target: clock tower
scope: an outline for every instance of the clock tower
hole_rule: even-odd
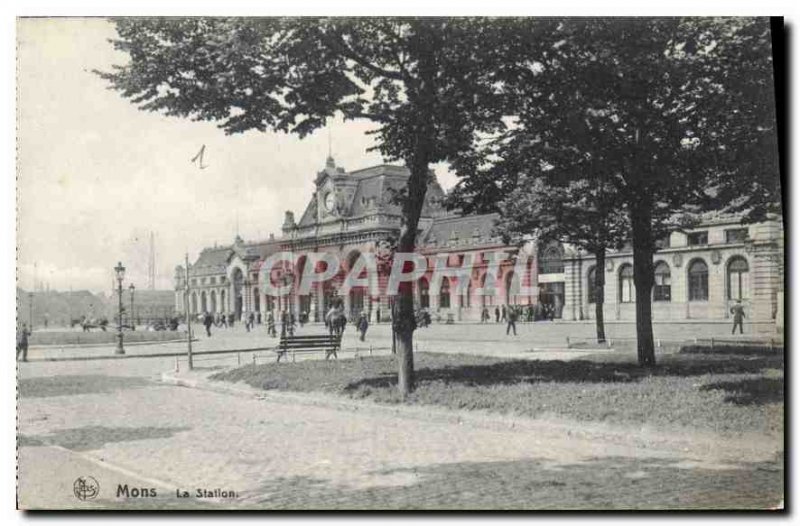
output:
[[[329,156],[326,161],[326,167],[318,173],[315,182],[317,189],[316,194],[317,204],[317,221],[321,223],[339,219],[345,215],[353,198],[358,183],[346,173],[342,167],[337,167],[333,158]]]

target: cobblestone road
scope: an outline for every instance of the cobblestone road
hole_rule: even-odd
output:
[[[379,508],[566,508],[767,507],[779,504],[783,478],[780,444],[720,442],[719,448],[674,446],[667,442],[650,445],[639,440],[612,440],[564,427],[494,428],[441,420],[252,398],[166,385],[156,381],[157,373],[169,369],[170,359],[21,364],[19,412],[20,475],[19,498],[21,507],[96,507]],[[102,493],[92,502],[79,501],[70,494],[75,478],[88,475],[97,478]],[[192,496],[197,488],[235,492],[234,499],[177,498],[176,489],[186,489]],[[117,497],[120,484],[156,490],[156,498]]]

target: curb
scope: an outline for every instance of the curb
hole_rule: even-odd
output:
[[[166,384],[275,403],[287,403],[381,416],[392,416],[435,423],[466,425],[489,430],[556,435],[563,435],[563,440],[603,440],[613,444],[648,449],[656,456],[659,450],[678,451],[695,450],[702,458],[719,457],[719,436],[712,433],[690,436],[680,430],[667,431],[651,426],[612,428],[609,424],[562,419],[538,419],[516,415],[506,415],[478,410],[456,410],[427,405],[393,405],[346,398],[336,395],[323,395],[316,393],[260,390],[250,386],[210,380],[205,377],[221,371],[215,369],[198,378],[179,377],[172,372],[161,373],[161,381]],[[722,456],[726,461],[742,458],[738,452],[742,449],[752,451],[753,439],[747,436],[737,437],[724,436],[729,448]],[[766,457],[778,450],[761,451]],[[738,442],[739,447],[729,447]]]

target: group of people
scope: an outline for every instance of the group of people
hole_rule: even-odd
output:
[[[543,320],[555,320],[557,308],[553,303],[541,303],[537,306],[531,305],[522,306],[518,305],[503,305],[494,307],[494,321],[497,323],[508,322],[512,312],[514,313],[515,321],[520,321],[531,322]],[[488,306],[483,306],[481,313],[481,323],[492,322],[492,314]]]

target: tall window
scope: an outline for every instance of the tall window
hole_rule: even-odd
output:
[[[624,264],[619,271],[619,299],[621,303],[629,303],[635,301],[635,291],[633,277],[633,267],[629,264]]]
[[[450,289],[449,278],[443,278],[440,290],[440,297],[439,306],[442,308],[450,308]]]
[[[541,252],[538,260],[539,274],[558,273],[564,273],[564,266],[562,254],[559,247],[555,245],[551,245]]]
[[[749,266],[747,262],[743,257],[738,256],[731,259],[728,264],[727,281],[728,299],[734,300],[749,299]]]
[[[429,308],[430,304],[429,297],[429,285],[427,279],[423,277],[419,279],[418,284],[420,292],[420,308]]]
[[[671,301],[671,275],[669,267],[667,263],[661,261],[656,264],[654,272],[654,278],[653,301]]]
[[[699,259],[693,261],[690,265],[688,270],[689,284],[689,301],[704,301],[708,300],[708,268],[705,262]]]
[[[592,304],[597,302],[597,291],[595,286],[596,274],[596,267],[591,267],[588,273],[587,278],[588,303]]]
[[[507,305],[517,304],[520,287],[519,278],[512,270],[506,274],[505,281],[505,301]]]

